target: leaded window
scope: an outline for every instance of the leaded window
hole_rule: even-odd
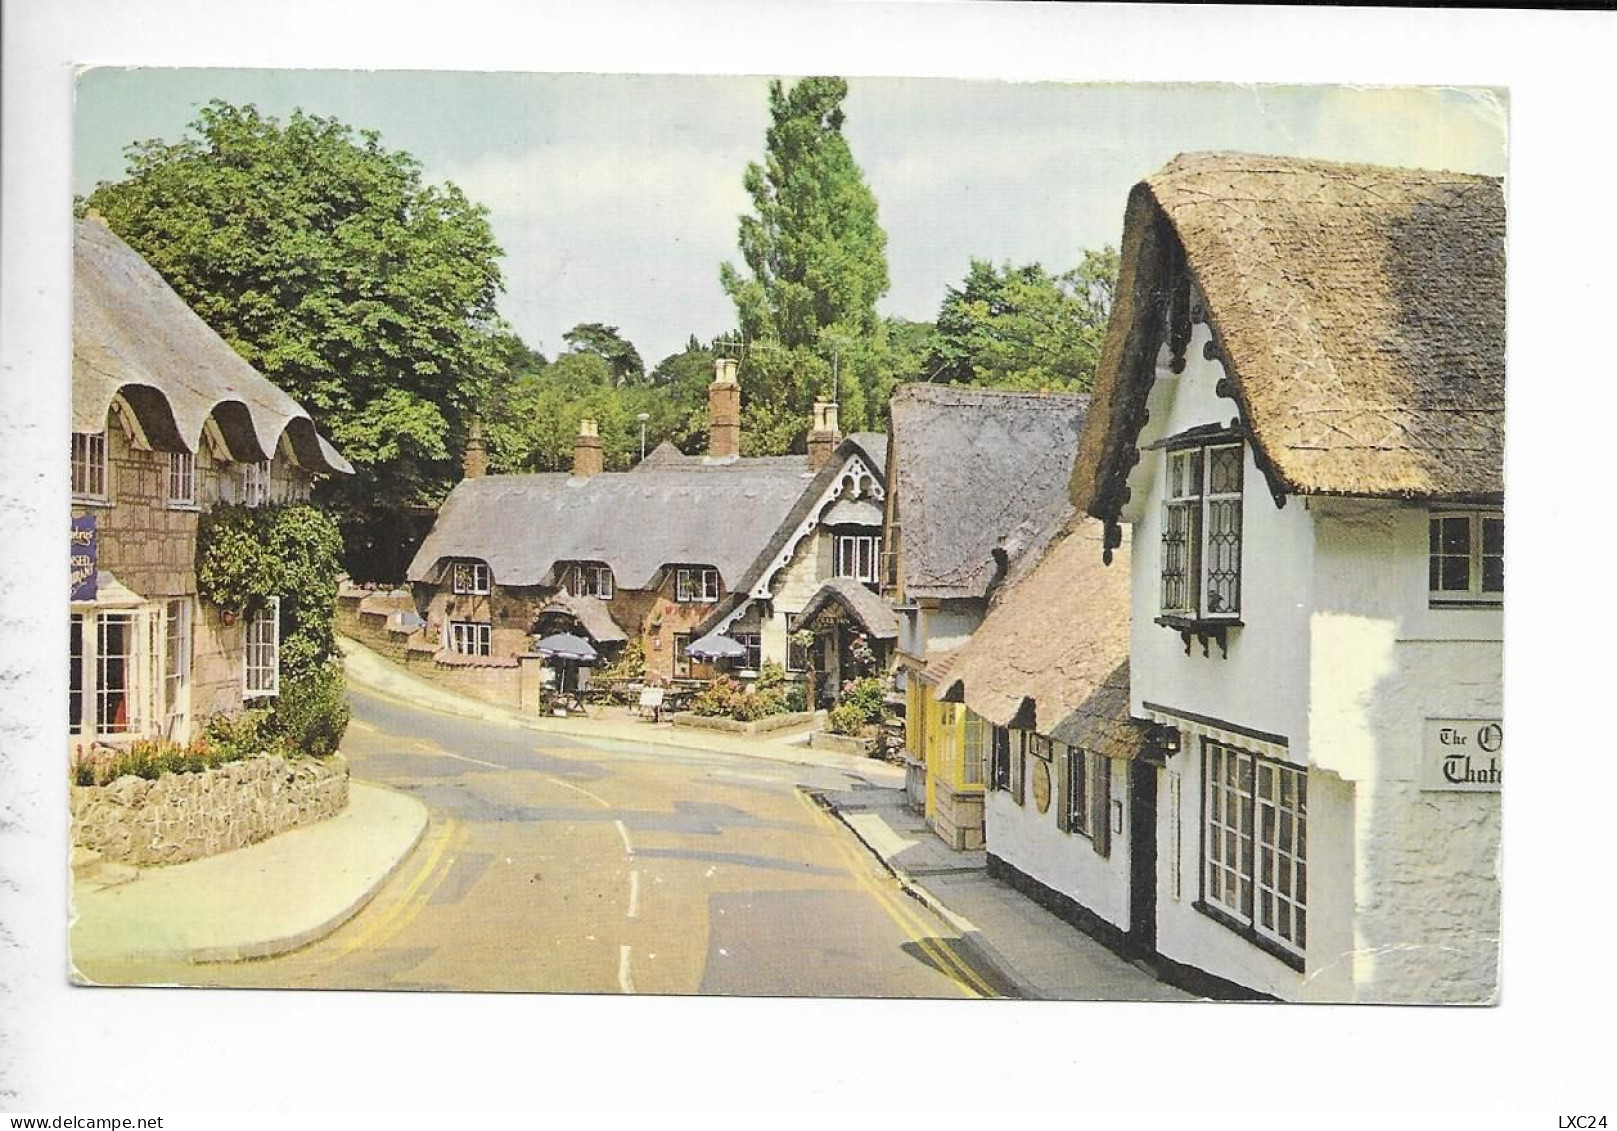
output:
[[[966,716],[961,781],[968,785],[979,785],[983,783],[986,752],[989,739],[989,724],[981,717],[969,712]]]
[[[1203,867],[1203,896],[1208,905],[1258,936],[1299,954],[1306,948],[1306,892],[1307,776],[1305,770],[1208,739],[1203,748],[1204,804]]]
[[[271,460],[263,460],[244,463],[241,468],[241,500],[244,505],[251,507],[266,506],[271,500]]]
[[[1161,559],[1161,604],[1163,613],[1195,618],[1232,618],[1240,612],[1240,600],[1244,455],[1241,443],[1179,449],[1168,451]]]
[[[190,679],[192,645],[191,602],[189,598],[176,598],[166,602],[164,642],[164,690],[163,703],[171,736],[184,733],[186,704],[183,698]]]
[[[1011,733],[1007,728],[996,726],[991,730],[990,769],[989,789],[1007,791],[1011,790]]]
[[[1429,591],[1431,604],[1494,604],[1502,601],[1504,582],[1504,519],[1501,511],[1473,511],[1432,514],[1429,519]]]
[[[138,617],[132,612],[102,612],[97,617],[95,704],[96,708],[96,731],[101,734],[139,734],[143,725],[139,679],[140,652],[138,642]]]

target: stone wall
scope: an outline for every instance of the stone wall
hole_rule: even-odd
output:
[[[70,798],[74,843],[101,853],[108,858],[139,866],[178,864],[250,845],[284,831],[334,816],[348,806],[350,769],[340,754],[324,759],[261,756],[199,772],[165,774],[155,782],[127,775],[101,787],[72,786]]]

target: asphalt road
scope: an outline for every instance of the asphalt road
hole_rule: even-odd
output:
[[[152,981],[265,987],[956,998],[1009,993],[993,974],[974,967],[955,933],[902,890],[842,824],[815,804],[807,790],[856,788],[861,779],[837,770],[789,765],[720,752],[686,751],[564,737],[444,715],[360,688],[350,689],[355,717],[342,746],[355,776],[414,794],[432,815],[420,844],[368,907],[328,938],[277,959],[147,972]]]

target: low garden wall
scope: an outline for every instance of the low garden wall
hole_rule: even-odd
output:
[[[876,739],[833,734],[827,731],[820,731],[811,736],[810,745],[816,749],[861,756],[872,755],[876,747]]]
[[[675,726],[692,727],[745,735],[752,735],[808,725],[823,720],[824,712],[794,712],[770,716],[750,722],[743,722],[723,716],[705,716],[690,712],[678,712],[671,717]]]
[[[72,786],[70,796],[74,843],[95,850],[107,858],[138,866],[176,864],[240,848],[287,830],[335,816],[349,804],[349,767],[339,753],[329,757],[285,759],[277,755],[253,757],[195,772],[165,774],[153,781],[129,775],[100,786]]]

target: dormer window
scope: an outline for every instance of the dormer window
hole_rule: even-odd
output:
[[[1161,552],[1161,608],[1165,617],[1193,621],[1235,620],[1240,613],[1243,465],[1243,447],[1239,442],[1170,449],[1166,454],[1166,485]]]
[[[491,577],[488,565],[482,562],[455,562],[452,567],[452,592],[457,595],[485,595],[489,593]]]
[[[107,471],[106,438],[104,433],[73,433],[71,453],[71,484],[73,497],[79,501],[103,502],[107,500]]]
[[[614,595],[614,579],[610,567],[596,563],[575,563],[567,569],[563,579],[563,588],[574,597],[593,597],[609,601]]]
[[[877,580],[877,567],[880,538],[876,535],[849,535],[837,534],[834,541],[834,576],[850,578],[873,585]]]
[[[1432,514],[1429,519],[1429,595],[1432,606],[1459,606],[1496,605],[1502,603],[1504,580],[1504,519],[1501,511],[1459,511]]]
[[[719,598],[719,572],[713,567],[681,567],[676,570],[676,600],[680,603],[716,603]]]

